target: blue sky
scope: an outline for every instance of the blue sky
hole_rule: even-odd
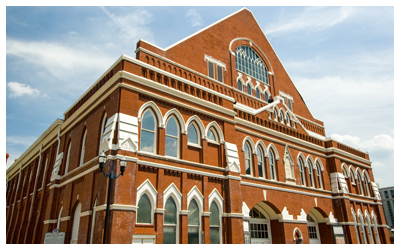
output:
[[[63,119],[63,114],[101,75],[120,55],[125,54],[134,57],[137,39],[142,38],[160,47],[165,48],[242,8],[243,7],[187,7],[6,7],[6,14],[6,115],[6,150],[10,155],[7,167],[17,158],[58,118]],[[394,184],[394,7],[255,7],[249,6],[249,10],[253,13],[292,80],[304,99],[314,117],[325,122],[326,135],[369,152],[374,170],[375,181],[383,188]]]

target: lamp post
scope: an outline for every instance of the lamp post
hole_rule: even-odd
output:
[[[103,244],[106,244],[106,240],[108,224],[109,213],[110,201],[110,197],[112,182],[113,179],[117,179],[119,176],[123,176],[124,172],[126,168],[127,162],[124,155],[123,157],[120,161],[120,173],[117,177],[112,170],[108,173],[106,174],[103,170],[105,164],[107,159],[106,154],[105,156],[104,151],[99,157],[99,166],[100,172],[104,174],[105,177],[109,179],[108,190],[107,199],[107,203],[105,221],[104,231],[103,240]]]

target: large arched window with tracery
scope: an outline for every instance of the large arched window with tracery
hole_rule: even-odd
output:
[[[238,46],[235,51],[236,69],[264,83],[268,83],[268,72],[267,68],[265,64],[261,58],[251,47],[247,46]]]
[[[156,149],[155,145],[156,139],[156,120],[154,115],[152,111],[149,109],[144,114],[142,118],[141,126],[140,145],[140,150],[152,153],[155,153]]]
[[[173,116],[168,119],[166,127],[165,151],[165,155],[178,158],[179,154],[179,130],[176,119]]]

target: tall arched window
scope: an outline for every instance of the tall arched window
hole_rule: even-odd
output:
[[[311,187],[315,187],[314,183],[313,172],[313,165],[311,160],[309,158],[308,163],[308,167],[309,177],[310,185]]]
[[[210,213],[211,211],[210,218],[210,243],[213,244],[219,244],[221,243],[220,238],[220,213],[217,205],[215,201],[213,201],[210,207]]]
[[[84,162],[84,157],[86,144],[87,130],[85,130],[82,142],[81,152],[80,159],[80,164],[78,165],[82,165]]]
[[[361,195],[364,195],[364,193],[362,185],[362,178],[360,173],[357,173],[358,186],[360,191],[359,191]]]
[[[102,152],[101,151],[101,146],[103,138],[103,135],[106,127],[107,121],[107,115],[105,112],[105,114],[102,121],[100,135],[99,150],[99,156]]]
[[[251,86],[248,82],[247,87],[247,93],[250,95],[252,95],[252,91]]]
[[[256,92],[256,97],[259,99],[261,99],[260,91],[257,87]]]
[[[189,126],[188,131],[188,142],[194,144],[199,145],[200,143],[200,141],[198,129],[196,125],[192,122]]]
[[[140,150],[152,153],[156,152],[155,142],[156,144],[156,122],[155,117],[152,111],[148,110],[144,113],[141,124],[140,146]]]
[[[364,177],[364,184],[366,192],[366,195],[369,196],[370,196],[369,188],[368,184],[368,180],[365,172]]]
[[[374,215],[373,213],[372,218],[373,222],[374,226],[373,224],[376,239],[377,243],[377,244],[381,244],[379,236],[378,227],[377,228],[378,223],[377,225],[377,220],[375,216]]]
[[[298,160],[298,161],[300,173],[301,185],[305,185],[306,181],[305,180],[304,165],[303,161],[300,157]]]
[[[251,168],[252,168],[251,151],[250,147],[246,141],[244,149],[245,153],[245,165],[246,175],[251,175],[252,171]]]
[[[357,227],[358,227],[357,217],[354,211],[352,209],[352,213],[353,221],[355,224],[354,226],[355,232],[357,239],[357,243],[360,244],[360,241]]]
[[[374,244],[374,242],[372,230],[371,225],[371,221],[369,216],[366,216],[367,225],[368,235],[370,240],[370,244]]]
[[[258,80],[268,84],[268,79],[267,68],[265,64],[261,58],[251,47],[247,46],[240,46],[236,48],[235,53],[236,69]]]
[[[177,224],[177,209],[176,204],[173,198],[169,197],[165,205],[164,219],[163,240],[163,244],[176,244]]]
[[[269,165],[270,175],[270,179],[275,180],[276,180],[276,174],[275,161],[275,157],[273,151],[272,153],[272,149],[271,148],[268,152],[269,158]]]
[[[263,177],[265,177],[264,172],[264,154],[262,148],[261,150],[261,146],[258,146],[257,149],[257,161],[258,171],[259,177],[265,178]]]
[[[266,102],[268,102],[269,97],[267,92],[264,92],[264,97]]]
[[[189,205],[188,226],[188,244],[199,244],[200,242],[200,216],[199,207],[195,199],[192,199]]]
[[[137,223],[150,224],[151,224],[151,213],[152,209],[150,200],[147,194],[145,192],[141,197],[138,204],[137,213]]]
[[[360,231],[362,236],[363,242],[363,244],[367,244],[366,235],[365,236],[364,221],[363,217],[360,213],[359,215],[358,218],[359,216],[360,226]]]
[[[276,120],[277,122],[278,118],[278,113],[277,109],[274,109],[274,120]]]
[[[175,118],[173,116],[168,119],[166,127],[165,151],[165,155],[178,158],[179,152],[179,131],[177,123]]]
[[[78,240],[79,230],[80,219],[81,207],[81,203],[79,202],[75,209],[73,222],[72,231],[71,239],[70,243],[73,244],[77,244]]]
[[[317,161],[316,164],[316,169],[317,175],[318,187],[321,189],[323,189],[322,174],[320,165]]]
[[[68,172],[69,165],[70,159],[71,143],[72,142],[70,142],[68,147],[66,159],[66,162],[64,174],[67,174]]]

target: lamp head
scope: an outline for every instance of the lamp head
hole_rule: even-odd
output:
[[[100,172],[102,172],[106,161],[107,159],[106,155],[105,155],[103,151],[101,155],[99,155],[99,166]]]
[[[123,156],[123,157],[120,161],[120,167],[121,175],[123,176],[125,170],[127,165],[127,162],[125,156]]]

